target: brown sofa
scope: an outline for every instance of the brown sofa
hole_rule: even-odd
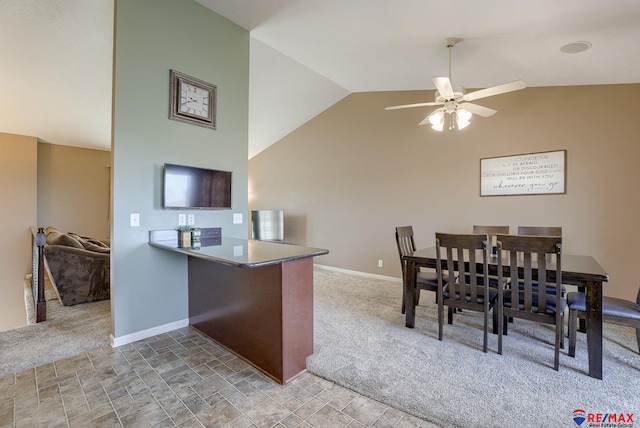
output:
[[[44,248],[44,259],[46,270],[62,304],[66,306],[108,299],[110,298],[110,249],[108,241],[102,241],[88,237],[83,237],[73,233],[63,233],[53,227],[47,227],[45,231],[46,235],[46,244]]]

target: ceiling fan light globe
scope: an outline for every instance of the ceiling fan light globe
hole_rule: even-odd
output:
[[[463,108],[459,108],[461,109],[457,109],[456,113],[458,121],[463,121],[468,123],[472,117],[472,113],[467,110]]]
[[[468,111],[464,109],[457,109],[456,114],[455,121],[456,119],[456,128],[459,130],[466,128],[470,123],[470,120],[472,116],[472,114]]]
[[[444,115],[444,111],[438,110],[429,115],[429,122],[432,124],[441,123],[443,119]]]
[[[431,124],[433,129],[437,131],[441,131],[443,130],[444,120],[444,112],[440,111],[435,111],[428,117],[429,121]]]
[[[462,121],[458,120],[457,123],[457,129],[460,130],[461,130],[467,127],[470,123],[469,121]]]

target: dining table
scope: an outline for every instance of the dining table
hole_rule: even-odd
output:
[[[609,277],[607,273],[591,255],[580,255],[562,254],[562,284],[575,285],[586,293],[586,329],[589,365],[589,376],[602,380],[603,327],[602,318],[602,307],[603,283],[608,281]],[[406,274],[403,286],[403,295],[405,307],[406,327],[413,328],[415,321],[415,274],[418,268],[422,267],[436,269],[437,264],[436,247],[435,246],[417,250],[410,254],[402,256]],[[488,262],[489,275],[498,275],[498,256],[491,252]],[[443,270],[447,270],[447,260],[445,256],[441,260]],[[548,280],[555,281],[555,271],[549,273]],[[509,266],[503,266],[505,276],[510,275]],[[483,268],[482,262],[477,265],[478,272],[482,272]],[[534,271],[534,276],[538,273]]]

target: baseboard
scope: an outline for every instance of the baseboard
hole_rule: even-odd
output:
[[[314,264],[314,267],[326,270],[356,275],[364,277],[386,280],[402,283],[402,279],[400,278],[392,277],[364,272],[357,271],[345,269],[329,266],[317,264]]]
[[[189,325],[189,319],[185,317],[185,319],[155,327],[116,338],[110,333],[110,341],[112,347],[117,347],[161,334],[181,328],[183,328]]]

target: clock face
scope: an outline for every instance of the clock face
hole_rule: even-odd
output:
[[[180,103],[179,110],[180,112],[198,117],[207,118],[209,114],[209,92],[206,90],[185,82],[180,83]]]

